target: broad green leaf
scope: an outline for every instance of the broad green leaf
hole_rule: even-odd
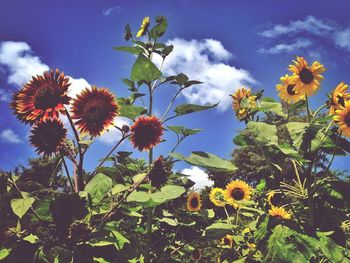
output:
[[[120,184],[116,184],[118,185],[114,185],[112,189],[112,195],[115,195],[126,190],[130,188],[131,187],[126,185]]]
[[[12,248],[1,248],[0,251],[0,260],[2,260],[6,258],[8,256],[9,256],[12,250]]]
[[[201,129],[190,129],[183,126],[167,126],[168,129],[178,134],[186,136],[193,135],[203,130]]]
[[[241,134],[237,135],[237,136],[233,138],[233,143],[238,146],[247,146],[252,145],[252,143],[248,136],[242,135],[244,134]]]
[[[286,124],[286,126],[288,130],[290,135],[293,142],[293,145],[299,150],[301,145],[303,141],[303,137],[309,124],[308,123],[300,122],[290,122]]]
[[[154,202],[159,203],[163,203],[170,200],[175,199],[181,195],[186,191],[184,187],[175,185],[167,185],[163,187],[162,187],[160,191],[158,192],[153,193],[151,197]]]
[[[134,81],[133,81],[125,78],[121,80],[127,85],[127,87],[128,85],[131,91],[136,91],[135,85]]]
[[[99,238],[90,239],[87,243],[94,247],[102,247],[106,246],[115,245],[115,238],[111,237],[97,237]]]
[[[266,146],[273,145],[278,145],[277,129],[275,125],[267,124],[263,122],[252,122],[252,121],[247,124],[247,128],[256,135],[256,140],[257,140]]]
[[[130,241],[121,234],[120,232],[116,231],[111,231],[111,232],[115,238],[116,239],[116,243],[118,250],[122,250],[124,246],[125,242],[126,243],[130,244]]]
[[[255,242],[258,243],[265,239],[266,238],[269,231],[268,226],[269,220],[269,216],[267,216],[260,220],[259,223],[255,232],[254,233]]]
[[[182,104],[177,106],[174,111],[176,112],[176,116],[180,116],[188,114],[195,112],[197,112],[207,110],[215,107],[219,104],[217,103],[213,105],[207,105],[205,106],[193,104]]]
[[[45,220],[51,221],[52,219],[51,211],[50,208],[52,200],[50,197],[46,197],[44,198],[39,200],[34,204],[34,208],[36,212],[39,216]],[[38,221],[39,219],[35,216],[33,214],[32,219],[32,221]]]
[[[320,246],[323,253],[327,258],[330,262],[337,263],[350,262],[350,253],[348,249],[347,254],[346,256],[346,248],[344,248],[338,245],[329,237],[323,234],[319,234],[320,238]]]
[[[167,19],[163,16],[159,16],[156,18],[157,24],[157,25],[150,30],[150,34],[153,39],[156,39],[162,36],[165,32],[167,28]]]
[[[34,244],[38,242],[39,240],[39,238],[35,235],[31,234],[27,236],[22,239],[32,244]]]
[[[142,181],[147,175],[146,173],[142,173],[138,174],[134,176],[133,177],[133,181],[134,183],[138,183]]]
[[[178,224],[179,223],[175,220],[171,218],[164,217],[164,218],[159,219],[159,222],[163,222],[171,226],[177,226]]]
[[[214,223],[206,228],[205,231],[205,236],[216,239],[221,238],[232,231],[233,227],[231,224],[223,223]]]
[[[175,77],[175,78],[178,84],[182,85],[189,79],[185,74],[181,73],[179,74]]]
[[[141,47],[137,46],[122,46],[120,47],[113,47],[114,50],[116,50],[138,55],[143,52],[143,49]]]
[[[93,205],[95,205],[99,203],[106,195],[112,188],[113,184],[111,178],[102,173],[97,173],[92,179],[85,187],[85,191],[90,194],[92,201]]]
[[[186,161],[187,163],[205,168],[209,170],[216,171],[234,171],[237,169],[231,161],[223,159],[213,154],[199,151],[195,151],[197,152],[192,152],[190,156],[188,157],[187,158],[178,153],[172,153],[171,156],[177,159]]]
[[[119,111],[118,116],[128,118],[134,121],[138,116],[143,114],[147,113],[147,109],[143,108],[145,107],[136,106],[132,105],[125,102],[125,98],[117,98],[117,101],[120,107]]]
[[[134,64],[132,70],[131,75],[131,79],[135,81],[139,81],[144,80],[148,82],[150,82],[161,77],[162,74],[160,70],[148,59],[142,54],[140,54]]]
[[[134,202],[145,203],[149,201],[151,197],[151,194],[143,191],[133,191],[127,198],[127,202]]]
[[[281,103],[275,101],[267,100],[267,98],[263,98],[260,103],[259,109],[262,111],[270,111],[274,113],[279,116],[286,118],[288,116],[283,111]]]
[[[11,207],[14,213],[20,218],[22,218],[27,212],[34,202],[36,200],[32,197],[27,197],[23,198],[17,199],[12,199],[11,202]]]

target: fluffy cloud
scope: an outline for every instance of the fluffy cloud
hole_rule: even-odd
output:
[[[0,139],[5,142],[16,144],[21,143],[22,141],[17,134],[12,131],[14,130],[8,129],[4,129],[0,134]]]
[[[117,13],[121,12],[122,8],[121,6],[114,6],[114,7],[103,9],[102,12],[104,16],[109,16],[116,12],[119,12]]]
[[[118,142],[121,138],[121,132],[116,128],[114,127],[107,131],[102,135],[98,138],[98,140],[105,144],[110,145],[112,145]],[[120,128],[122,128],[123,125],[127,125],[130,126],[131,124],[131,120],[121,117],[117,117],[115,121],[114,125]]]
[[[0,88],[0,101],[7,101],[7,102],[9,101],[11,96],[9,92],[7,90],[3,89]]]
[[[27,82],[34,75],[40,74],[49,69],[47,65],[41,62],[40,58],[32,55],[32,51],[30,46],[24,42],[18,42],[6,41],[0,43],[0,63],[7,67],[9,71],[8,83],[13,85],[20,86]]]
[[[192,166],[191,168],[186,168],[179,172],[181,173],[189,176],[189,179],[195,182],[194,188],[198,190],[200,190],[207,186],[209,187],[213,185],[214,183],[214,182],[208,179],[208,174],[204,171],[196,166]]]
[[[278,44],[270,48],[262,48],[258,50],[259,53],[264,54],[273,54],[286,53],[295,52],[302,49],[306,48],[312,45],[314,43],[310,40],[306,39],[298,39],[297,41],[291,44],[283,44],[285,43]]]
[[[336,32],[334,36],[335,43],[339,46],[348,50],[349,52],[350,50],[350,27],[348,27],[343,30]]]
[[[303,20],[290,21],[288,25],[284,25],[278,24],[271,29],[266,30],[258,34],[264,37],[272,38],[287,34],[303,32],[308,32],[320,36],[327,35],[334,30],[334,24],[320,19],[318,19],[313,16],[308,16]]]
[[[167,58],[163,66],[163,72],[167,75],[175,75],[181,73],[185,73],[189,78],[205,82],[202,84],[193,86],[184,90],[182,94],[189,103],[203,104],[214,104],[220,101],[218,109],[222,111],[227,110],[231,104],[231,99],[229,96],[235,89],[243,85],[252,84],[256,83],[247,70],[238,68],[225,63],[234,56],[223,47],[222,43],[216,40],[211,39],[197,40],[187,40],[178,38],[167,41],[167,45],[174,44],[174,50]],[[161,61],[160,57],[155,57],[155,63],[159,66]]]

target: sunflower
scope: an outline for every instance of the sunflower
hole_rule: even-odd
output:
[[[39,122],[31,131],[30,140],[31,144],[36,147],[36,151],[40,154],[42,153],[47,156],[58,152],[62,147],[66,140],[67,130],[63,127],[63,123],[57,119],[47,119],[49,120]]]
[[[245,200],[250,200],[251,196],[251,188],[248,184],[243,181],[239,180],[235,180],[226,185],[225,196],[227,202],[236,208],[239,206],[238,202]]]
[[[229,96],[231,96],[233,100],[232,105],[233,109],[236,113],[237,119],[241,120],[245,119],[252,109],[255,108],[256,104],[256,96],[253,96],[250,88],[249,88],[242,87],[237,89],[234,93]]]
[[[337,123],[343,135],[350,137],[350,101],[346,101],[341,109],[335,111],[335,115],[333,116],[333,120]]]
[[[224,207],[225,205],[225,193],[224,189],[218,188],[213,188],[210,193],[209,197],[211,202],[216,206],[220,207]]]
[[[201,249],[197,248],[195,248],[192,253],[191,258],[194,262],[198,262],[201,258],[202,257],[202,253]]]
[[[282,203],[283,195],[279,192],[277,192],[273,190],[271,191],[267,194],[267,199],[270,206],[277,206],[282,205]]]
[[[229,246],[227,247],[231,248],[233,247],[233,236],[231,235],[226,234],[228,235],[224,236],[221,240],[221,243],[220,244],[225,246]]]
[[[134,147],[139,149],[141,151],[145,150],[149,150],[155,146],[160,143],[163,133],[164,129],[162,125],[160,120],[154,116],[140,116],[130,128],[131,134],[132,132],[130,139]]]
[[[284,101],[290,104],[293,103],[294,103],[302,99],[304,99],[304,95],[302,95],[298,92],[297,92],[295,88],[295,84],[292,79],[292,77],[287,74],[286,75],[281,77],[280,80],[281,80],[281,84],[276,85],[277,92],[278,90],[279,92],[279,97]]]
[[[171,173],[171,168],[164,160],[163,156],[160,156],[153,164],[153,166],[149,173],[148,172],[148,176],[151,182],[151,185],[157,188],[158,188],[165,184],[168,178],[168,177]]]
[[[146,31],[147,31],[150,24],[150,17],[144,17],[144,20],[143,18],[142,23],[138,32],[137,33],[136,37],[140,37],[144,35],[145,35]]]
[[[269,215],[270,215],[277,218],[282,219],[291,219],[291,214],[286,211],[283,207],[280,207],[272,206],[270,210],[269,211]]]
[[[201,200],[200,194],[196,192],[192,192],[188,195],[187,200],[187,210],[191,212],[196,212],[200,211],[202,205]]]
[[[293,60],[294,65],[289,65],[289,70],[294,73],[292,76],[292,80],[295,85],[295,91],[301,94],[305,94],[309,96],[313,95],[320,86],[320,82],[324,79],[321,74],[327,69],[323,65],[316,61],[310,66],[308,64],[306,60],[302,57],[297,57],[297,61]]]
[[[51,70],[40,76],[32,77],[32,79],[21,88],[18,92],[14,93],[11,104],[10,105],[18,119],[23,122],[33,124],[39,121],[45,121],[49,119],[57,119],[60,113],[65,113],[64,105],[69,104],[71,98],[68,95],[68,89],[70,85],[69,78],[65,76],[63,72],[61,73],[56,68],[56,71]]]
[[[113,124],[114,119],[117,115],[120,107],[115,100],[115,96],[106,88],[99,88],[99,89],[94,86],[90,89],[87,88],[81,92],[73,102],[72,109],[72,119],[76,119],[75,123],[78,127],[79,130],[83,133],[88,133],[94,137],[98,136],[105,130]]]
[[[345,101],[349,100],[350,98],[350,93],[347,92],[348,88],[348,85],[343,82],[341,82],[333,91],[329,96],[329,102],[328,100],[329,110],[329,115],[333,115],[335,112],[335,111],[340,109],[345,106]]]

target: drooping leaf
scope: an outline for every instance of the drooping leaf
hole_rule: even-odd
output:
[[[174,111],[176,112],[176,116],[180,116],[188,114],[195,112],[197,112],[207,110],[215,107],[219,104],[217,103],[213,105],[201,106],[203,105],[187,104],[182,104],[177,106]]]
[[[247,125],[247,128],[257,137],[255,137],[257,141],[261,142],[264,146],[276,145],[278,144],[277,129],[275,125],[268,124],[263,122],[254,122],[250,121]]]
[[[117,101],[120,107],[119,111],[118,116],[128,118],[134,121],[138,116],[146,113],[148,111],[144,107],[136,106],[133,105],[125,102],[124,98],[117,98]]]
[[[214,223],[206,228],[205,231],[205,236],[208,237],[212,238],[217,239],[221,238],[232,231],[233,227],[231,224],[223,223]]]
[[[116,231],[111,231],[111,232],[115,238],[116,239],[116,243],[118,250],[122,250],[124,246],[124,244],[128,243],[129,245],[130,243],[131,242],[118,231],[114,230]]]
[[[167,126],[168,129],[180,135],[189,136],[189,135],[193,135],[203,130],[201,129],[190,129],[183,126]]]
[[[85,191],[90,194],[92,201],[93,205],[95,205],[99,203],[106,195],[112,188],[113,184],[111,178],[102,173],[97,173],[92,179],[85,187]]]
[[[138,81],[144,80],[148,82],[150,82],[161,77],[162,74],[155,64],[148,59],[142,54],[140,54],[134,64],[132,69],[131,76],[131,80]]]
[[[21,218],[24,216],[35,201],[36,200],[32,197],[24,197],[26,198],[12,199],[11,202],[11,207],[14,213],[20,218]]]
[[[323,253],[327,258],[331,262],[337,263],[350,262],[350,251],[338,245],[329,237],[323,234],[319,234],[320,240],[320,246]]]
[[[126,52],[133,54],[138,55],[143,52],[143,49],[141,47],[137,46],[122,46],[120,47],[113,47],[114,51],[115,50]]]
[[[131,186],[120,184],[116,184],[118,185],[114,185],[112,189],[112,195],[115,195],[121,192],[128,190]]]
[[[274,113],[279,116],[284,117],[284,118],[287,117],[287,114],[284,113],[282,107],[281,103],[277,102],[272,99],[268,98],[263,98],[260,103],[259,108],[262,111],[270,111]]]

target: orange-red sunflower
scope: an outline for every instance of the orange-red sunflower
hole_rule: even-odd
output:
[[[289,65],[289,70],[294,73],[292,76],[292,80],[295,85],[295,89],[299,94],[310,96],[314,94],[320,86],[320,82],[324,79],[321,74],[327,69],[323,65],[316,61],[310,66],[308,64],[306,60],[302,57],[297,57],[297,61],[293,60],[294,64]]]
[[[39,122],[31,131],[30,140],[31,144],[36,147],[36,151],[40,154],[42,153],[47,156],[58,152],[62,147],[66,139],[67,131],[63,126],[63,124],[60,120],[56,119],[47,119],[49,120]]]
[[[10,105],[20,121],[32,124],[41,121],[45,121],[49,119],[57,119],[60,113],[65,113],[64,105],[69,103],[71,98],[68,95],[68,89],[70,85],[68,77],[65,77],[63,72],[61,73],[56,68],[56,71],[51,70],[40,76],[33,77],[32,80],[25,84],[19,91],[14,94]]]
[[[339,127],[339,128],[344,136],[350,137],[350,101],[346,101],[344,107],[343,107],[340,109],[335,111],[335,115],[333,116],[333,120],[336,122]]]
[[[332,92],[329,96],[328,107],[329,105],[329,115],[333,115],[335,112],[335,111],[340,109],[345,106],[345,101],[349,100],[350,98],[350,93],[347,92],[348,88],[348,85],[343,82],[342,82],[338,84],[338,85]]]
[[[160,143],[164,130],[160,120],[154,116],[140,116],[134,123],[130,128],[131,134],[130,140],[134,147],[139,149],[141,151],[145,150],[149,150],[155,146]]]
[[[92,85],[91,90],[87,88],[81,92],[73,102],[72,109],[72,119],[76,119],[75,123],[80,131],[83,133],[88,133],[94,137],[99,136],[106,129],[112,125],[120,107],[115,100],[115,96],[106,88],[98,88]]]

